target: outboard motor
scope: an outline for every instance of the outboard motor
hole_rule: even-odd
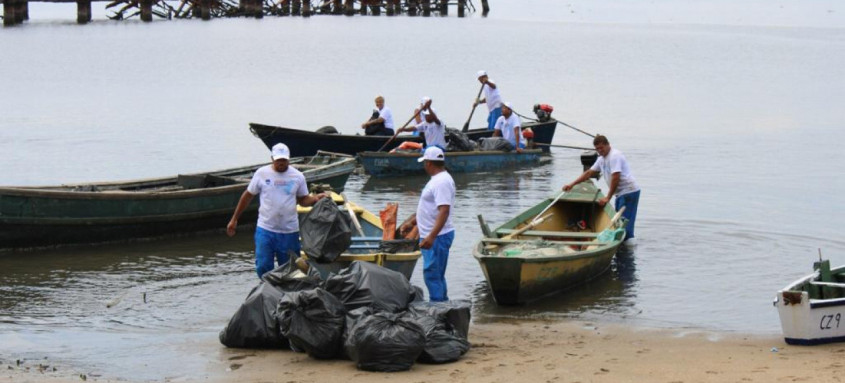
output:
[[[548,122],[551,118],[551,114],[554,109],[551,105],[545,104],[535,104],[533,109],[535,114],[537,117],[538,121],[543,122]]]
[[[598,159],[598,153],[594,151],[584,151],[581,155],[581,162],[583,166],[584,171],[588,170]],[[601,174],[597,174],[594,178],[599,178]]]

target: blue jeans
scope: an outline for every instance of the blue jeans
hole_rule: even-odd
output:
[[[456,232],[452,231],[451,232],[437,236],[434,241],[433,246],[429,249],[421,249],[422,254],[424,261],[424,268],[423,272],[424,280],[428,290],[430,301],[434,302],[441,301],[448,301],[447,288],[445,277],[445,273],[447,265],[450,248]]]
[[[274,255],[279,267],[289,261],[288,251],[292,251],[298,256],[301,249],[299,236],[299,232],[287,234],[272,232],[256,226],[255,237],[255,264],[258,277],[261,278],[263,274],[274,269]]]
[[[638,191],[626,194],[620,196],[616,196],[615,207],[617,211],[624,205],[626,209],[622,216],[628,220],[626,228],[626,239],[630,238],[634,238],[634,228],[637,212],[638,203],[640,195],[639,189]]]
[[[496,122],[501,115],[502,117],[502,110],[501,106],[499,107],[494,109],[489,113],[487,121],[488,123],[488,130],[494,130]]]

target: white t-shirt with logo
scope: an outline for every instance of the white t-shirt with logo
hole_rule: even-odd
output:
[[[391,110],[386,106],[385,106],[380,110],[379,111],[379,117],[384,119],[384,124],[386,128],[390,129],[394,129],[394,124]]]
[[[299,222],[296,210],[297,197],[302,197],[308,194],[306,179],[302,173],[291,166],[283,173],[276,172],[271,165],[266,165],[257,170],[247,188],[248,192],[254,195],[259,195],[259,214],[257,226],[268,231],[286,234],[294,233],[299,231]]]
[[[606,156],[599,156],[596,162],[592,165],[591,170],[600,172],[610,186],[612,173],[620,173],[620,178],[615,195],[619,196],[638,191],[640,189],[634,178],[627,161],[622,152],[612,148]]]
[[[520,119],[515,113],[511,113],[510,117],[501,116],[497,119],[494,130],[500,130],[502,137],[507,140],[516,148],[516,137],[514,131],[514,127],[521,127]],[[519,133],[520,142],[523,143],[526,141],[523,138],[521,129],[520,128]]]
[[[439,212],[438,206],[449,205],[453,210],[456,190],[454,181],[448,172],[444,170],[431,178],[422,191],[418,205],[416,216],[420,237],[423,238],[427,237],[433,229]],[[455,230],[452,223],[452,216],[451,211],[443,227],[438,235],[446,234]]]
[[[447,146],[445,138],[445,126],[442,124],[438,124],[435,122],[426,122],[424,121],[416,126],[417,131],[425,134],[426,146],[430,146],[435,145],[439,146],[445,150],[446,146]]]
[[[487,83],[483,87],[483,91],[485,96],[486,104],[489,111],[491,111],[501,106],[502,102],[501,96],[497,85],[496,89],[491,88]],[[495,83],[492,79],[488,79],[488,82]]]

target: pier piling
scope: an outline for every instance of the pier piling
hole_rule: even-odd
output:
[[[304,0],[303,3],[303,7],[301,15],[304,17],[310,17],[312,12],[311,9],[311,4],[310,0]]]
[[[488,0],[481,0],[482,4],[482,8],[483,10],[482,15],[485,16],[489,13],[490,9],[489,7]]]
[[[423,12],[423,16],[426,17],[430,16],[431,10],[431,0],[422,0]]]
[[[145,22],[151,22],[153,18],[152,17],[152,0],[140,0],[140,19]]]
[[[3,7],[3,26],[11,26],[16,24],[17,20],[16,11],[17,13],[17,6],[16,2],[9,0],[4,0]]]
[[[440,15],[443,16],[448,16],[448,0],[439,0],[440,3],[439,6]]]
[[[77,24],[86,24],[92,20],[91,0],[77,0]]]
[[[466,0],[458,0],[458,17],[462,18],[465,17],[465,11],[467,4]]]
[[[408,14],[410,16],[417,16],[418,12],[417,13],[417,8],[418,0],[407,0]]]

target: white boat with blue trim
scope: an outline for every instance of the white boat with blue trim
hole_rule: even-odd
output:
[[[793,345],[812,345],[845,341],[845,265],[831,270],[828,259],[813,263],[815,272],[790,284],[778,292],[774,304],[778,311],[784,336],[786,343]]]

